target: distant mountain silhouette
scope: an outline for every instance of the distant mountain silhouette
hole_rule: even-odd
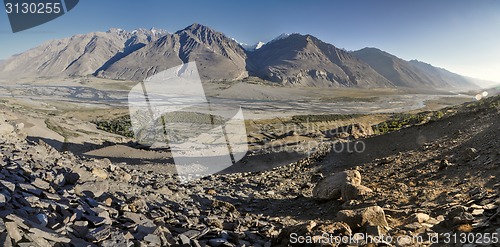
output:
[[[376,48],[366,48],[352,52],[353,55],[366,62],[380,74],[389,80],[395,85],[401,87],[411,87],[454,88],[473,88],[477,86],[464,77],[434,66],[414,60],[410,61],[406,61]]]

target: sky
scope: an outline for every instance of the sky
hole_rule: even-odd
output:
[[[76,34],[120,28],[127,30],[153,27],[174,32],[193,23],[201,23],[243,43],[252,44],[262,41],[266,42],[283,33],[293,33],[310,34],[337,47],[349,50],[356,50],[366,47],[376,47],[406,60],[416,59],[467,76],[500,82],[500,1],[492,0],[467,1],[463,0],[419,0],[409,1],[387,0],[349,0],[345,1],[319,0],[302,1],[296,0],[205,0],[201,1],[127,0],[80,0],[79,4],[68,13],[46,24],[18,33],[12,33],[6,13],[0,10],[0,59],[4,59],[50,40],[68,37]]]

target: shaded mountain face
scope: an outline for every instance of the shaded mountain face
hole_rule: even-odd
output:
[[[353,52],[347,52],[310,35],[284,34],[257,49],[246,50],[237,42],[221,33],[199,24],[194,24],[174,33],[167,33],[166,31],[141,29],[129,32],[118,29],[79,35],[64,39],[51,41],[18,55],[12,57],[0,64],[0,78],[6,79],[21,78],[80,76],[94,76],[113,79],[141,81],[161,71],[192,61],[196,61],[202,81],[240,80],[250,75],[281,84],[317,87],[399,87],[465,88],[474,87],[470,79],[418,61],[406,61],[390,54],[374,48],[367,48]]]
[[[392,82],[395,86],[416,88],[420,87],[443,88],[472,88],[477,87],[465,78],[457,74],[420,62],[414,60],[410,61],[406,61],[388,53],[375,48],[366,48],[352,52],[353,55],[367,63],[380,74]]]
[[[248,76],[246,69],[246,54],[243,48],[237,43],[223,34],[206,27],[198,24],[194,24],[173,34],[168,34],[121,59],[115,62],[104,70],[97,73],[98,76],[115,79],[124,79],[141,81],[150,76],[167,69],[176,66],[192,61],[196,61],[201,78],[205,80],[234,80],[244,78]]]
[[[293,85],[327,87],[343,86],[350,87],[356,86],[361,87],[388,87],[393,86],[390,81],[383,77],[375,71],[367,64],[348,53],[309,35],[292,34],[287,37],[270,42],[254,52],[249,53],[249,60],[248,67],[250,74],[271,81],[281,83],[287,85]]]

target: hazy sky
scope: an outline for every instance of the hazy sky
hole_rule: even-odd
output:
[[[155,27],[174,32],[196,22],[210,27],[242,42],[251,44],[260,41],[268,41],[282,33],[291,33],[295,32],[314,35],[324,41],[349,50],[356,50],[365,47],[376,47],[407,60],[418,59],[463,75],[500,82],[500,1],[492,0],[463,1],[457,0],[416,0],[412,1],[382,0],[316,1],[270,0],[226,1],[222,0],[184,1],[139,0],[135,1],[115,0],[80,0],[79,5],[62,17],[43,25],[14,35],[11,31],[6,13],[0,10],[0,60],[50,40],[93,31],[105,31],[114,27],[129,30]]]

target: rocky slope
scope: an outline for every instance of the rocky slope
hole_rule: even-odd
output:
[[[72,37],[48,42],[37,47],[20,54],[16,55],[5,61],[0,69],[0,78],[43,77],[78,76],[87,76],[97,71],[111,61],[116,60],[142,47],[144,43],[153,41],[164,35],[167,32],[153,32],[150,30],[137,30],[133,32],[128,32],[118,29],[113,29],[107,32],[97,32],[72,36]]]
[[[34,144],[19,137],[16,132],[21,126],[8,119],[2,119],[0,127],[0,245],[6,246],[108,246],[339,246],[324,239],[324,233],[347,237],[355,233],[353,245],[367,245],[366,240],[359,234],[388,235],[395,237],[393,242],[378,245],[415,246],[431,246],[431,242],[427,237],[438,233],[442,242],[446,239],[442,233],[500,233],[500,219],[498,118],[500,113],[500,98],[497,96],[456,108],[447,109],[443,118],[379,136],[356,139],[352,142],[325,143],[308,157],[288,165],[261,172],[214,175],[188,184],[179,184],[177,177],[159,166],[129,165],[125,163],[113,163],[106,159],[90,159],[59,152],[42,142]],[[339,152],[339,145],[363,141],[367,146],[363,153]],[[294,244],[294,236],[309,236],[313,239],[324,240],[321,244]],[[421,242],[411,242],[419,236],[423,236]],[[494,242],[481,246],[497,246]]]

